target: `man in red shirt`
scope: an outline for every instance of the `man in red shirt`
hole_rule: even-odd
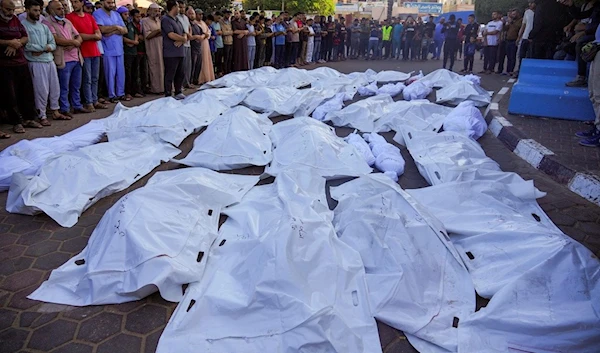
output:
[[[80,48],[84,59],[82,81],[83,79],[83,102],[86,109],[93,111],[96,109],[106,109],[107,105],[98,102],[98,86],[100,71],[100,66],[101,54],[98,48],[98,42],[102,36],[94,17],[84,11],[85,6],[93,6],[90,2],[79,0],[70,0],[74,11],[65,17],[71,22],[80,35],[83,41]]]
[[[6,112],[15,133],[25,133],[24,127],[42,128],[42,125],[35,121],[37,114],[34,97],[34,89],[27,61],[24,55],[24,47],[28,41],[28,35],[20,21],[14,14],[15,4],[10,0],[0,0],[0,105]],[[7,138],[11,136],[0,131],[0,138]]]

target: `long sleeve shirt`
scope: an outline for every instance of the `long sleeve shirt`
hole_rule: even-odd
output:
[[[458,35],[459,27],[456,22],[448,22],[443,25],[441,32],[445,34],[445,40],[450,41],[456,41]]]
[[[49,28],[40,21],[33,23],[26,19],[21,22],[26,29],[29,39],[24,48],[24,54],[26,59],[30,62],[50,62],[54,60],[53,52],[45,52],[47,46],[49,46],[52,51],[56,50],[56,42]],[[42,54],[35,56],[32,54],[36,52],[42,52]]]

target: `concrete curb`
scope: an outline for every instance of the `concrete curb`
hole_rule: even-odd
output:
[[[510,87],[503,87],[493,98],[485,113],[485,119],[488,124],[488,130],[514,153],[527,162],[535,168],[543,172],[559,183],[566,186],[570,190],[593,203],[600,206],[600,178],[594,175],[577,171],[563,164],[556,159],[554,153],[550,150],[534,140],[528,138],[518,129],[511,124],[507,119],[503,117],[499,110],[499,102],[509,98]],[[510,79],[508,83],[514,83],[514,79]]]

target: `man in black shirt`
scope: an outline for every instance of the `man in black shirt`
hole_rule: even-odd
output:
[[[442,33],[445,33],[444,53],[443,64],[443,68],[446,69],[448,59],[450,59],[450,63],[449,70],[452,71],[455,59],[455,55],[458,42],[457,43],[457,39],[459,27],[456,22],[455,15],[449,15],[449,19],[442,29]]]

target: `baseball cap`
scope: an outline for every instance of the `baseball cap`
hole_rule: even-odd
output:
[[[117,11],[120,15],[121,14],[125,12],[129,12],[129,10],[124,6],[122,6],[118,8]]]
[[[83,7],[94,7],[94,3],[93,5],[92,2],[88,1],[84,1],[83,5],[85,6]]]

